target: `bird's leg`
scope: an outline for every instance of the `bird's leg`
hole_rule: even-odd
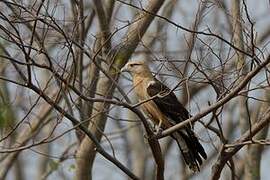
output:
[[[160,135],[162,131],[161,124],[162,126],[162,120],[159,120],[158,126],[156,126],[155,130],[155,134],[158,135]]]

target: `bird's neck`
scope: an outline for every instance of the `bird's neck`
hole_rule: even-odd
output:
[[[154,78],[152,74],[150,73],[151,74],[147,74],[143,73],[145,74],[139,74],[133,75],[133,83],[134,89],[137,95],[139,100],[144,100],[147,96],[146,92],[145,90],[148,85],[149,82],[154,80]]]
[[[133,80],[136,79],[137,79],[140,80],[138,79],[143,80],[153,80],[154,78],[154,77],[151,72],[144,72],[142,73],[134,73],[133,76]]]

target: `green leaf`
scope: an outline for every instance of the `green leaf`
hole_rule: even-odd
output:
[[[59,166],[59,162],[54,160],[50,160],[52,161],[49,161],[49,166],[51,169],[52,170],[57,170]]]
[[[68,171],[70,171],[70,172],[75,170],[76,166],[75,168],[75,164],[73,164],[69,166]]]

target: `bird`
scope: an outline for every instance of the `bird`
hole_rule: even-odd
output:
[[[190,113],[187,110],[178,100],[174,92],[161,82],[155,78],[150,69],[146,61],[142,60],[132,60],[125,65],[121,70],[121,72],[127,72],[131,74],[133,83],[133,87],[136,94],[141,107],[143,111],[156,126],[157,124],[158,132],[161,128],[161,131],[166,129],[191,117]],[[171,134],[171,137],[176,141],[181,152],[184,160],[190,169],[194,172],[200,171],[200,166],[203,162],[202,158],[206,160],[207,159],[207,155],[203,147],[200,143],[193,130],[190,124],[182,128]]]

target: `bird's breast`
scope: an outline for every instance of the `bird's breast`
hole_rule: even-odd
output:
[[[163,122],[162,125],[164,129],[168,127],[168,121],[166,117],[160,110],[155,103],[148,94],[147,91],[147,86],[149,85],[149,81],[152,79],[148,80],[144,78],[140,78],[136,77],[133,82],[134,90],[138,98],[139,102],[143,103],[140,106],[144,112],[153,122],[157,124],[161,121]]]
[[[145,83],[144,79],[138,78],[136,78],[133,83],[134,89],[137,96],[139,100],[140,101],[141,101],[145,100],[149,98],[146,87],[146,81]]]

